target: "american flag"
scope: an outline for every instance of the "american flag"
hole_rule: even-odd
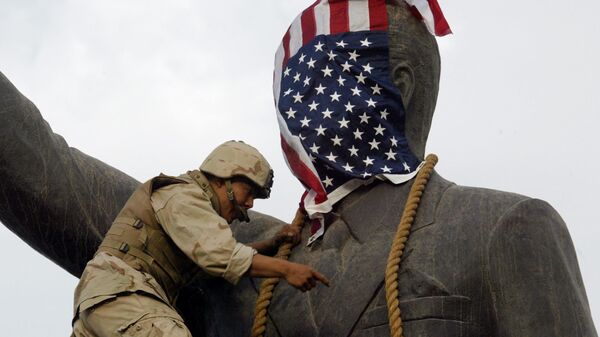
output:
[[[319,0],[302,12],[294,21],[286,33],[276,55],[274,93],[283,151],[289,167],[306,189],[302,199],[302,204],[313,221],[309,245],[324,233],[323,215],[331,211],[334,204],[360,186],[371,183],[375,179],[388,180],[396,184],[403,183],[416,175],[421,163],[409,150],[404,131],[405,114],[399,91],[391,81],[389,71],[386,0]],[[432,32],[449,32],[449,27],[437,28],[434,22]],[[426,20],[435,16],[422,12],[418,17]],[[420,8],[413,3],[420,0],[406,1],[416,9]],[[433,3],[439,8],[434,0],[421,0],[428,4]]]

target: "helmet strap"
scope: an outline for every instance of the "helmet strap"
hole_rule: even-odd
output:
[[[231,182],[230,178],[225,180],[226,188],[226,192],[228,200],[235,203],[235,200]]]
[[[226,192],[228,200],[232,203],[233,207],[237,210],[239,215],[238,215],[237,219],[240,221],[245,222],[249,222],[249,218],[247,210],[244,207],[240,206],[234,196],[234,195],[230,178],[225,180],[226,188]]]

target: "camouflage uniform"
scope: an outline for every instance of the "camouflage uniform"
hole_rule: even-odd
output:
[[[170,336],[191,336],[182,319],[174,308],[177,291],[200,272],[224,278],[234,285],[250,267],[255,250],[239,243],[234,239],[227,221],[218,214],[219,204],[205,176],[199,171],[192,171],[178,177],[159,176],[145,183],[135,191],[115,220],[95,256],[87,265],[75,292],[73,336],[149,336],[154,331]]]

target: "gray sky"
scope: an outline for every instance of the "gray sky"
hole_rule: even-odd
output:
[[[64,1],[0,0],[0,70],[40,109],[48,123],[74,147],[104,161],[142,181],[158,173],[177,174],[197,166],[213,147],[228,139],[242,139],[260,149],[275,167],[275,185],[271,200],[256,203],[255,209],[290,221],[302,189],[288,171],[281,154],[271,91],[273,55],[286,28],[295,16],[312,0],[203,2],[178,0],[170,1]],[[595,321],[600,322],[600,272],[596,260],[600,258],[600,228],[595,214],[600,186],[599,134],[595,131],[600,121],[600,106],[597,92],[600,75],[600,27],[595,14],[600,11],[599,1],[583,0],[572,4],[561,1],[533,1],[520,3],[455,0],[439,0],[455,35],[438,39],[443,62],[440,94],[427,151],[441,157],[437,169],[445,178],[462,185],[478,186],[520,193],[549,201],[562,214],[572,235]],[[0,290],[0,322],[5,336],[62,336],[70,334],[72,292],[77,280],[27,246],[4,227],[0,226]]]

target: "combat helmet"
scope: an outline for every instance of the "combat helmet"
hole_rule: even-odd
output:
[[[264,199],[269,198],[273,181],[273,170],[268,162],[257,149],[241,141],[232,141],[234,140],[223,143],[211,152],[200,166],[200,170],[213,176],[227,180],[236,177],[243,177],[249,179],[253,184],[256,190],[254,197]]]

